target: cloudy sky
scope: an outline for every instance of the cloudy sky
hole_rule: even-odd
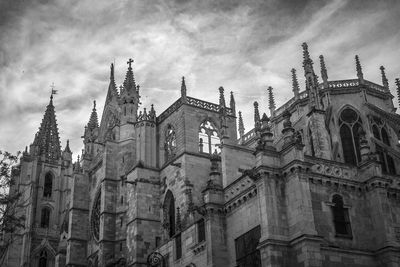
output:
[[[32,143],[50,96],[50,86],[53,82],[58,92],[54,100],[62,145],[70,138],[72,150],[76,153],[83,147],[80,137],[88,120],[94,99],[98,100],[98,109],[101,114],[108,85],[110,63],[115,62],[117,85],[122,83],[127,67],[126,60],[131,57],[135,60],[134,69],[135,77],[141,88],[143,106],[148,107],[153,103],[158,115],[179,97],[181,76],[185,76],[190,96],[218,103],[218,86],[223,86],[226,92],[233,91],[237,102],[237,110],[243,110],[246,130],[250,130],[252,123],[252,101],[259,100],[261,112],[267,110],[266,88],[273,85],[278,106],[291,98],[290,68],[297,68],[301,86],[304,90],[301,43],[308,42],[311,55],[317,64],[320,53],[325,56],[329,78],[334,80],[355,78],[354,55],[360,55],[365,79],[381,84],[379,65],[385,65],[393,95],[395,92],[394,79],[400,76],[400,1],[348,0],[324,1],[320,0],[188,1],[163,1],[93,0],[89,1],[1,0],[0,8],[0,150],[17,151]],[[319,63],[315,66],[319,75]]]

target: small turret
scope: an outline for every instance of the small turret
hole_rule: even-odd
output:
[[[185,102],[186,104],[187,98],[187,90],[185,82],[185,79],[183,75],[182,79],[181,88],[181,98],[184,104]]]
[[[273,147],[273,133],[271,132],[271,128],[270,121],[267,115],[264,113],[261,120],[260,133],[259,139],[258,142],[256,149],[257,151],[270,150],[275,150],[275,147]]]
[[[123,85],[123,90],[121,90],[119,103],[122,111],[121,122],[121,126],[128,123],[132,123],[136,122],[137,113],[139,102],[140,97],[138,88],[137,88],[132,69],[133,60],[129,59],[127,63],[128,64],[128,68]]]
[[[238,127],[239,133],[239,137],[242,138],[245,132],[245,131],[242,115],[241,111],[237,112],[239,113],[239,120],[238,125],[239,123]],[[400,97],[399,98],[400,100]]]
[[[299,99],[299,94],[300,90],[297,78],[296,69],[292,68],[291,70],[292,76],[292,90],[294,94],[296,100]]]
[[[235,101],[234,96],[232,90],[230,93],[230,108],[231,108],[234,115],[236,114],[235,105]]]
[[[357,76],[359,80],[360,83],[363,83],[364,81],[364,80],[361,64],[359,58],[359,57],[357,54],[355,57],[356,64],[356,68]]]
[[[326,67],[323,55],[320,55],[320,61],[321,73],[321,77],[323,81],[324,87],[324,88],[328,88],[328,76]]]
[[[284,137],[284,146],[287,144],[291,143],[294,139],[293,136],[295,131],[293,127],[292,128],[292,123],[290,119],[291,117],[291,113],[287,110],[285,110],[283,114],[284,121],[283,124],[283,128],[282,133]]]
[[[274,116],[275,108],[276,108],[274,96],[273,91],[273,89],[270,85],[267,90],[268,90],[269,99],[269,103],[270,115],[272,117]]]
[[[219,87],[219,105],[221,109],[223,107],[224,108],[226,107],[224,93],[224,89],[221,85],[221,87]]]
[[[381,73],[382,79],[382,83],[386,90],[387,91],[389,91],[389,85],[388,80],[385,73],[385,68],[382,66],[380,66]]]

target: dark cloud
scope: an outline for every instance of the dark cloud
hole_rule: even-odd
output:
[[[398,18],[400,14],[400,2],[393,0],[382,1],[362,0],[279,0],[163,1],[120,1],[100,0],[74,1],[2,0],[0,4],[0,107],[1,138],[0,148],[13,151],[21,149],[32,141],[49,99],[50,85],[54,82],[60,93],[54,98],[62,143],[71,138],[71,147],[76,153],[81,147],[80,136],[89,117],[93,100],[97,99],[100,116],[109,80],[109,64],[115,61],[117,85],[122,84],[126,70],[126,58],[134,58],[135,77],[141,88],[143,107],[149,107],[153,102],[158,115],[179,96],[181,76],[185,76],[189,95],[209,101],[218,102],[218,86],[223,85],[226,91],[235,91],[238,109],[244,110],[245,123],[249,131],[252,124],[252,102],[258,99],[262,110],[267,110],[265,88],[270,85],[274,87],[278,104],[282,104],[291,97],[290,68],[297,68],[301,85],[302,67],[301,43],[307,40],[318,72],[318,55],[325,54],[330,79],[354,78],[354,54],[360,54],[366,79],[380,82],[379,65],[384,64],[391,82],[400,74],[400,68],[397,63],[400,53],[399,43],[400,39]]]

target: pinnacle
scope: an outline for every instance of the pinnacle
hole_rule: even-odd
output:
[[[93,107],[92,111],[88,124],[88,129],[91,130],[95,129],[95,128],[99,127],[98,120],[98,118],[96,108],[96,102],[94,99],[93,103]]]
[[[226,106],[225,101],[224,93],[224,89],[221,85],[221,87],[219,87],[220,96],[219,97],[219,104],[221,107],[225,107]]]
[[[128,93],[132,91],[136,91],[136,86],[134,76],[132,69],[132,65],[133,61],[132,59],[129,59],[127,63],[129,67],[128,68],[125,78],[124,83],[123,81],[124,91]]]
[[[112,63],[110,67],[110,81],[108,90],[107,94],[106,101],[109,101],[113,99],[114,97],[118,97],[118,94],[116,85],[114,75],[114,64]]]

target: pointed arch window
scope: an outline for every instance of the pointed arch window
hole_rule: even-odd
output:
[[[50,216],[51,212],[49,208],[45,207],[46,208],[42,208],[41,213],[41,228],[49,228],[50,222]]]
[[[40,254],[38,267],[47,267],[47,262],[48,260],[47,253],[44,249]]]
[[[220,152],[220,140],[219,135],[217,129],[211,121],[207,120],[200,125],[199,134],[199,152],[210,154],[213,154],[216,150],[219,154]]]
[[[176,141],[176,135],[174,127],[170,124],[168,124],[165,134],[165,142],[164,146],[165,152],[165,160],[168,161],[173,158],[176,154],[176,150],[177,146]]]
[[[167,193],[166,193],[163,210],[164,214],[164,226],[166,229],[168,233],[169,237],[170,237],[174,236],[176,231],[175,222],[175,200],[173,195],[171,191],[169,189]]]
[[[379,158],[382,168],[383,173],[396,174],[395,162],[391,155],[388,154],[387,150],[383,148],[383,147],[376,143],[375,145],[376,147],[376,152],[379,156]],[[384,123],[381,119],[377,117],[373,117],[372,120],[372,131],[375,138],[383,142],[383,143],[389,147],[391,146],[390,141],[390,139]]]
[[[101,206],[101,191],[100,191],[95,199],[92,210],[91,219],[91,226],[92,234],[95,240],[98,241],[99,241],[100,230],[100,226]]]
[[[52,192],[53,177],[51,173],[46,173],[44,181],[43,197],[47,198],[51,198]]]
[[[357,165],[361,160],[359,140],[360,135],[359,134],[362,130],[362,121],[358,113],[353,110],[354,109],[349,108],[345,108],[341,113],[339,117],[340,134],[342,145],[344,159],[345,163],[348,163],[353,165]]]
[[[332,202],[333,204],[332,208],[334,225],[336,234],[339,235],[344,235],[351,236],[351,227],[348,213],[348,209],[344,207],[343,198],[339,195],[335,194],[332,198]]]

